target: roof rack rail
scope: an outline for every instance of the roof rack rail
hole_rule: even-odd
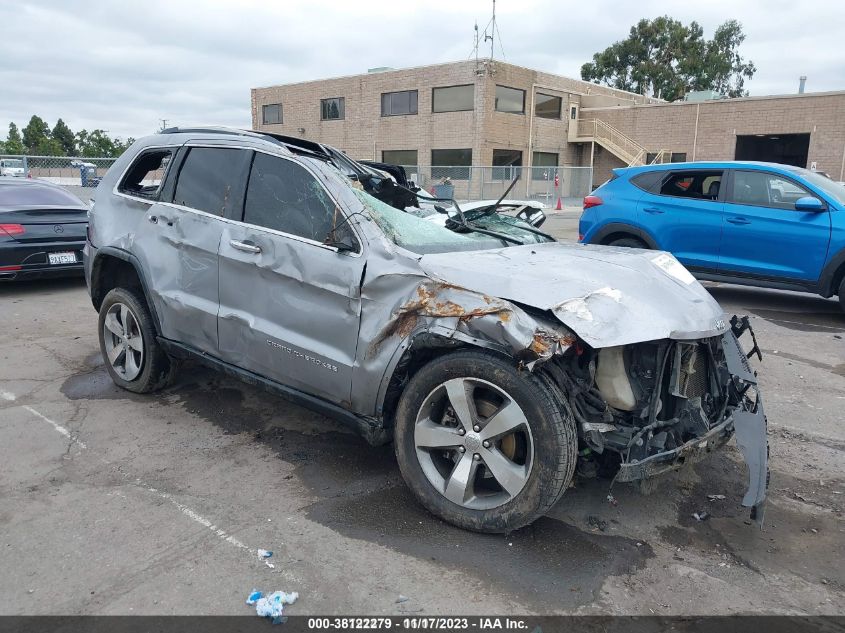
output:
[[[158,133],[162,134],[191,133],[214,133],[248,136],[262,136],[262,134],[254,131],[222,126],[192,126],[190,127],[172,127],[164,129]]]
[[[194,126],[192,127],[172,127],[161,130],[159,134],[196,133],[204,133],[227,134],[235,136],[246,136],[256,138],[260,138],[284,147],[293,153],[330,161],[330,155],[320,144],[313,141],[266,132],[221,126]]]

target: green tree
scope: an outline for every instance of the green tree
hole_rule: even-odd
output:
[[[84,129],[76,134],[76,142],[80,155],[86,157],[118,157],[135,141],[131,137],[124,142],[118,138],[112,139],[104,130],[96,129],[90,132]]]
[[[11,122],[9,126],[8,136],[5,145],[5,152],[9,154],[18,155],[24,153],[24,147],[19,130],[15,123]]]
[[[649,95],[670,101],[681,99],[688,91],[711,89],[732,97],[745,95],[744,84],[746,78],[751,79],[756,69],[752,62],[745,62],[737,50],[745,38],[741,25],[735,20],[726,21],[715,31],[713,40],[705,39],[700,25],[694,21],[686,25],[667,16],[662,16],[651,20],[643,19],[630,29],[629,37],[593,55],[593,61],[582,65],[581,72],[582,79],[641,94]]]
[[[62,156],[66,155],[61,143],[57,140],[52,138],[45,138],[40,141],[32,151],[33,154],[40,156]]]
[[[751,60],[747,62],[738,54],[737,49],[745,39],[741,24],[735,20],[729,20],[721,25],[715,32],[713,39],[706,44],[701,84],[706,85],[707,89],[711,89],[731,97],[748,96],[748,91],[744,89],[745,79],[751,80],[757,69]]]
[[[51,136],[54,141],[58,142],[64,155],[73,156],[76,152],[76,140],[74,134],[64,121],[59,117],[51,133]]]
[[[39,146],[44,146],[50,135],[50,129],[46,122],[37,115],[33,115],[28,124],[23,130],[23,144],[27,153],[34,154]]]

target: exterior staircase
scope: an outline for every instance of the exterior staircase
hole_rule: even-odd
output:
[[[645,165],[648,159],[648,164],[663,163],[669,154],[667,150],[662,149],[650,155],[647,149],[611,125],[599,119],[578,119],[569,127],[569,142],[595,142],[615,155],[629,166],[638,166]]]

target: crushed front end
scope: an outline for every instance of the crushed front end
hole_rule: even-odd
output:
[[[694,340],[667,339],[599,349],[578,345],[571,352],[544,365],[568,397],[570,407],[579,427],[584,459],[618,466],[615,481],[628,482],[646,479],[702,459],[736,435],[738,446],[749,469],[749,487],[742,504],[752,508],[752,517],[756,516],[765,499],[768,482],[768,452],[766,420],[755,374],[748,361],[752,354],[760,355],[755,340],[749,355],[745,354],[738,340],[746,331],[754,338],[747,318],[733,317],[730,328],[722,335]]]

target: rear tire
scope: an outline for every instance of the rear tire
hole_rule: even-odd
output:
[[[420,503],[436,516],[465,529],[493,533],[508,532],[533,522],[556,503],[571,482],[577,458],[577,435],[572,415],[566,403],[552,383],[529,371],[521,371],[501,357],[475,350],[461,350],[433,360],[414,375],[402,393],[397,407],[395,437],[395,452],[403,478]]]
[[[122,388],[135,393],[149,393],[165,387],[172,379],[176,368],[175,361],[171,360],[158,343],[152,318],[144,298],[135,291],[123,288],[114,288],[106,295],[100,307],[98,326],[100,348],[107,370],[115,384]]]
[[[648,249],[649,247],[641,240],[637,238],[633,237],[626,237],[622,238],[618,238],[608,243],[609,246],[623,247],[627,248],[631,248]]]

